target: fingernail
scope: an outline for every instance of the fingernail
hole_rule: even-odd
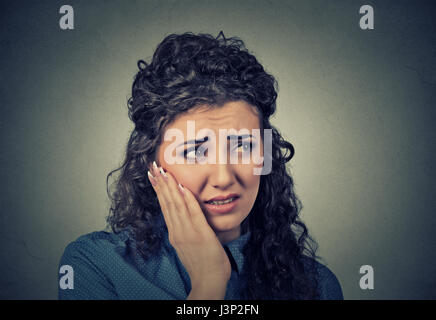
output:
[[[180,191],[181,189],[182,193],[185,193],[185,191],[182,185],[180,183],[178,184]]]
[[[159,170],[163,177],[167,179],[168,179],[168,177],[166,173],[165,172],[161,166],[159,169]]]
[[[157,165],[155,161],[153,161],[153,166],[155,174],[159,174],[158,166]]]
[[[149,170],[148,172],[148,176],[150,181],[153,186],[156,186],[157,183],[154,177],[150,172]]]

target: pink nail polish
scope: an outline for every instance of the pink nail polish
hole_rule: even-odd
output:
[[[153,176],[150,172],[149,170],[148,173],[147,172],[150,181],[153,186],[156,186],[157,184],[157,182]]]
[[[168,178],[167,174],[165,172],[161,166],[159,169],[159,170],[163,177],[167,180]]]
[[[153,161],[153,170],[156,175],[159,175],[159,170],[157,165],[155,161]]]
[[[179,182],[178,186],[182,193],[184,194],[185,192],[185,190],[181,184]]]

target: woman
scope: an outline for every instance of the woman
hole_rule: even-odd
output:
[[[343,299],[341,288],[335,276],[328,268],[316,261],[315,244],[298,216],[301,206],[293,190],[293,181],[285,166],[294,154],[293,148],[270,123],[269,119],[276,109],[276,82],[247,50],[241,40],[234,38],[226,39],[222,33],[215,39],[212,35],[185,33],[166,37],[156,50],[150,64],[140,60],[128,105],[130,119],[136,124],[128,143],[125,161],[120,168],[109,173],[108,178],[116,171],[121,172],[111,193],[112,205],[108,221],[112,232],[95,232],[81,237],[67,246],[59,265],[70,265],[74,271],[74,290],[59,289],[59,298],[64,299]]]

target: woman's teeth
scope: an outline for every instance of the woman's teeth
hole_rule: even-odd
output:
[[[234,198],[229,198],[229,199],[217,201],[208,201],[207,203],[215,205],[221,205],[229,203],[233,201],[234,200],[236,199]]]

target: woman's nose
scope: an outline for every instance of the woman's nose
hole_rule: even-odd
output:
[[[235,183],[235,178],[231,163],[230,165],[228,162],[227,164],[217,164],[210,166],[212,167],[212,171],[210,177],[210,182],[213,187],[221,189],[226,189],[231,186]]]

